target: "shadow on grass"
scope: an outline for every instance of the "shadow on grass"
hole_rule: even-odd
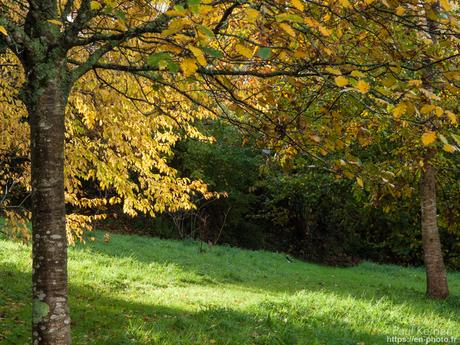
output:
[[[326,316],[310,316],[307,310],[299,309],[295,319],[284,313],[281,305],[264,304],[258,311],[250,312],[212,306],[205,306],[201,309],[188,311],[177,308],[129,302],[120,298],[108,298],[103,291],[97,291],[70,284],[70,302],[72,321],[73,344],[92,344],[97,345],[162,344],[166,345],[189,344],[233,344],[237,345],[250,344],[303,344],[356,344],[361,342],[367,344],[386,344],[386,334],[371,334],[351,329],[346,322],[335,322]],[[29,333],[31,308],[29,293],[30,289],[30,275],[16,270],[12,267],[0,266],[0,277],[5,278],[0,287],[0,310],[1,314],[0,343],[20,345],[30,343]]]
[[[451,284],[451,294],[447,301],[437,301],[426,298],[424,293],[425,279],[423,270],[408,270],[395,266],[378,266],[370,264],[351,268],[337,268],[304,263],[299,261],[290,264],[281,254],[253,252],[220,246],[211,248],[204,252],[200,251],[200,244],[192,241],[176,242],[136,236],[116,235],[109,244],[98,241],[89,245],[77,246],[76,250],[84,250],[115,258],[130,258],[142,263],[174,264],[185,272],[191,272],[203,278],[203,284],[227,284],[258,292],[293,294],[300,291],[322,292],[372,302],[384,299],[394,305],[409,306],[413,313],[423,315],[430,311],[439,315],[457,315],[460,308],[460,274],[454,273],[456,277],[455,284]],[[99,239],[102,233],[98,233]]]

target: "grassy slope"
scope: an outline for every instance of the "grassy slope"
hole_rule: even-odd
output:
[[[74,344],[120,345],[125,344],[334,344],[388,344],[385,336],[434,334],[443,331],[460,338],[460,273],[452,273],[449,277],[452,295],[445,303],[424,299],[424,274],[422,270],[378,265],[366,263],[353,268],[332,268],[299,262],[289,263],[281,254],[247,251],[224,247],[214,247],[204,253],[200,253],[198,244],[191,242],[180,242],[130,236],[113,235],[110,244],[104,244],[99,233],[97,242],[71,249],[69,254],[70,294]],[[30,302],[30,247],[0,239],[0,344],[29,344]]]

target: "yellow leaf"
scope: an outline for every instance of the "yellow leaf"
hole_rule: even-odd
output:
[[[8,36],[8,33],[4,26],[1,26],[0,24],[0,34],[1,32],[4,36]]]
[[[185,26],[189,24],[189,19],[187,18],[180,18],[176,19],[172,19],[167,29],[166,29],[160,34],[164,37],[175,34],[182,30]]]
[[[347,78],[342,76],[339,76],[335,77],[335,82],[337,86],[342,87],[346,86],[348,83],[349,82]]]
[[[207,64],[206,58],[205,57],[202,51],[198,48],[193,46],[188,46],[189,49],[193,54],[196,58],[198,62],[201,66],[206,66]]]
[[[408,83],[409,86],[413,86],[418,87],[422,86],[423,82],[422,80],[410,80]]]
[[[186,77],[193,75],[196,71],[197,71],[198,67],[195,62],[195,59],[187,58],[189,59],[184,59],[180,64],[180,66]]]
[[[368,83],[367,82],[363,80],[359,80],[357,84],[357,87],[360,92],[364,94],[369,92],[370,91],[370,87]]]
[[[360,186],[362,188],[364,187],[364,183],[361,177],[358,177],[357,176],[356,181],[359,187]]]
[[[303,11],[304,9],[304,5],[302,1],[300,0],[291,0],[291,2],[294,7],[300,11]]]
[[[453,125],[457,124],[458,120],[457,122],[457,117],[454,113],[450,111],[446,111],[445,113],[447,117],[448,117],[450,121]]]
[[[435,111],[436,106],[429,104],[425,104],[425,106],[424,104],[420,110],[421,113],[423,114],[427,114],[433,111],[434,109]]]
[[[300,48],[298,49],[294,52],[294,57],[299,58],[306,58],[308,55],[307,51],[304,50]]]
[[[167,15],[172,17],[179,16],[186,16],[186,12],[185,9],[180,9],[178,10],[168,10],[166,13]]]
[[[311,27],[312,27],[316,28],[319,24],[316,20],[310,17],[305,17],[304,19],[304,23]]]
[[[460,72],[456,71],[448,71],[450,72],[445,72],[444,74],[447,78],[452,79],[458,81],[460,80]]]
[[[340,38],[342,37],[344,33],[342,29],[342,28],[339,27],[337,30],[337,37]]]
[[[443,115],[444,114],[444,110],[440,107],[439,106],[435,108],[435,115],[439,117]]]
[[[251,22],[255,22],[260,15],[260,12],[256,9],[252,8],[248,8],[244,11],[246,12],[246,16],[247,20]]]
[[[440,0],[439,2],[444,10],[447,11],[451,11],[453,7],[449,0]]]
[[[325,54],[329,56],[332,55],[333,51],[332,53],[332,50],[326,47],[324,49],[323,47],[323,52],[324,50]]]
[[[432,131],[428,131],[430,132],[426,132],[423,134],[421,139],[424,146],[427,146],[434,142],[436,139],[436,133]]]
[[[332,67],[327,67],[325,70],[329,73],[335,75],[341,75],[341,71]]]
[[[199,9],[199,13],[201,16],[205,16],[209,13],[214,10],[214,8],[213,6],[205,5],[202,3]]]
[[[455,147],[452,145],[448,144],[444,144],[443,146],[443,150],[447,152],[452,153],[455,151]]]
[[[399,16],[403,15],[405,12],[405,8],[401,6],[398,6],[396,9],[396,14]]]
[[[54,25],[61,26],[63,25],[61,21],[52,19],[46,21],[49,21],[47,22]]]
[[[351,8],[351,5],[349,1],[347,0],[339,0],[340,4],[344,7],[347,8]]]
[[[382,82],[382,83],[385,87],[390,88],[396,83],[396,79],[393,76],[389,75],[389,76],[383,79]]]
[[[102,8],[102,6],[100,2],[96,1],[91,1],[90,4],[90,9],[94,11],[96,11]]]
[[[243,56],[249,59],[251,59],[253,56],[253,50],[243,45],[239,44],[237,44],[235,48],[238,53]]]
[[[350,75],[353,77],[359,78],[363,78],[367,76],[362,72],[357,70],[353,70],[355,71],[352,71]]]
[[[401,115],[405,114],[405,113],[407,109],[407,105],[403,103],[399,103],[393,110],[393,115],[395,118],[399,118]]]
[[[329,36],[331,35],[333,31],[324,27],[325,26],[319,25],[318,24],[318,29],[323,36]]]
[[[390,70],[395,73],[399,73],[401,70],[401,66],[397,65],[392,65],[394,66],[390,66]]]
[[[280,29],[282,29],[291,36],[294,37],[296,36],[295,32],[289,24],[285,23],[282,23],[278,25],[282,28]]]

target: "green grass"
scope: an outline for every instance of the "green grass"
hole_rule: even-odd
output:
[[[350,268],[334,268],[300,262],[289,263],[283,255],[259,251],[248,251],[226,247],[214,247],[200,253],[200,244],[190,241],[171,241],[135,236],[112,235],[110,243],[106,245],[98,232],[96,242],[71,248],[69,255],[70,292],[73,344],[117,345],[140,344],[282,344],[389,344],[387,336],[425,337],[443,333],[460,339],[460,273],[451,273],[449,277],[451,296],[444,302],[429,300],[424,297],[424,270],[366,263]],[[0,344],[30,344],[29,329],[31,313],[30,294],[30,247],[0,238]]]

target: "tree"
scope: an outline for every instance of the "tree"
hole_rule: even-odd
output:
[[[304,40],[314,41],[315,58],[324,61],[323,75],[300,79],[287,77],[275,84],[270,97],[277,100],[269,103],[263,113],[255,116],[261,128],[269,126],[272,135],[269,142],[288,157],[300,152],[312,156],[339,176],[355,179],[359,188],[365,188],[365,184],[384,187],[387,193],[397,196],[407,193],[418,194],[421,201],[422,229],[427,277],[427,295],[436,298],[445,298],[448,294],[447,283],[437,225],[436,194],[436,168],[443,169],[459,150],[457,104],[452,101],[458,93],[458,28],[456,24],[459,16],[449,1],[409,1],[399,2],[377,1],[339,1],[343,6],[333,9],[330,5],[316,10],[309,6],[311,27],[321,28],[324,37],[313,40],[310,33],[303,31],[302,25],[294,26]],[[366,155],[365,148],[372,142],[381,144],[385,148],[378,157]],[[297,60],[291,55],[286,58],[292,63],[309,63],[311,59]],[[420,176],[419,193],[414,193],[414,176]],[[311,54],[303,51],[304,45],[296,56]],[[299,9],[305,17],[306,6]],[[300,98],[299,90],[306,90]],[[321,22],[319,18],[328,18]]]
[[[408,20],[411,13],[424,13],[422,17],[415,20],[408,26],[398,24],[385,26],[392,29],[391,40],[397,42],[397,48],[382,48],[382,56],[386,52],[401,56],[401,61],[387,73],[383,73],[373,81],[384,84],[378,89],[379,95],[375,95],[376,100],[388,97],[386,101],[390,104],[391,124],[396,131],[394,140],[399,142],[395,152],[397,156],[404,156],[404,164],[398,164],[400,172],[406,170],[420,173],[419,199],[421,203],[423,248],[427,277],[427,295],[434,298],[446,298],[448,294],[447,280],[437,223],[435,166],[442,167],[442,159],[453,159],[449,155],[457,151],[455,130],[457,123],[457,117],[454,113],[458,110],[450,104],[449,100],[456,87],[454,82],[448,77],[457,62],[458,55],[455,46],[457,28],[450,24],[456,15],[449,16],[452,9],[450,3],[444,1],[442,10],[438,1],[427,1],[414,8],[409,4],[401,4],[394,9],[396,15]],[[432,145],[436,138],[440,138],[444,153]],[[385,90],[388,79],[394,78],[394,84]],[[392,166],[388,163],[384,168],[391,170]],[[450,144],[445,136],[452,138]],[[375,130],[370,129],[370,133],[376,133]],[[410,61],[405,60],[410,57]]]
[[[32,197],[33,255],[33,341],[38,344],[70,344],[70,322],[67,301],[67,241],[65,221],[65,186],[71,195],[78,186],[79,178],[96,177],[102,185],[113,185],[123,198],[125,211],[133,213],[137,210],[153,213],[165,209],[165,203],[170,209],[191,206],[186,194],[192,189],[206,194],[205,185],[174,177],[174,173],[167,165],[164,155],[178,138],[168,128],[179,128],[189,136],[201,137],[188,123],[194,119],[196,112],[187,113],[187,100],[178,93],[174,99],[151,93],[145,94],[145,85],[133,76],[129,81],[129,90],[107,70],[123,71],[125,62],[135,61],[138,56],[145,58],[151,55],[151,49],[162,45],[162,40],[140,47],[139,43],[150,38],[153,33],[160,37],[171,19],[155,6],[131,2],[68,1],[63,4],[56,1],[1,2],[2,11],[0,19],[1,47],[4,53],[6,47],[17,56],[24,71],[24,81],[21,98],[26,107],[28,121],[30,125]],[[121,109],[129,102],[132,110],[139,103],[157,106],[155,115],[161,114],[160,118],[149,117],[123,119]],[[98,110],[106,110],[112,117],[104,117],[106,133],[101,134],[95,127],[95,112],[82,96],[98,98]],[[73,164],[64,168],[65,112],[70,104],[68,153],[74,154]],[[157,60],[169,55],[162,52],[153,56],[146,70],[159,72],[159,63],[168,60],[171,73],[176,72],[177,65],[167,59]],[[188,77],[196,66],[195,59],[189,58],[183,62],[183,73]],[[99,73],[94,70],[105,54],[112,54]],[[103,88],[110,88],[113,94],[123,94],[124,101],[105,95]],[[125,152],[135,151],[130,157],[135,166],[127,166]],[[137,183],[129,184],[128,173],[137,173]],[[71,116],[84,111],[82,124]],[[152,130],[151,138],[137,134],[147,129]],[[102,148],[107,159],[94,159]],[[90,80],[77,84],[93,69]],[[65,181],[65,170],[76,178]],[[86,138],[91,137],[99,144],[92,146]],[[125,132],[112,135],[116,126]],[[184,82],[181,90],[184,95],[188,84]],[[129,51],[133,56],[123,56]],[[151,80],[157,77],[149,74]],[[91,85],[91,91],[84,90]],[[179,83],[172,86],[178,88]],[[138,195],[142,191],[143,198]]]
[[[167,166],[165,157],[156,156],[156,152],[165,153],[177,137],[163,129],[173,127],[192,136],[201,136],[188,123],[204,111],[215,113],[209,91],[229,91],[224,75],[270,77],[294,71],[276,71],[268,65],[260,65],[258,58],[251,61],[255,69],[249,70],[246,63],[254,54],[250,46],[256,47],[262,60],[270,52],[269,43],[257,43],[250,40],[256,21],[268,7],[252,8],[245,2],[220,2],[212,4],[207,1],[172,2],[116,1],[112,0],[96,1],[83,0],[53,1],[0,1],[0,51],[4,56],[13,53],[21,67],[23,79],[20,97],[27,111],[24,117],[30,128],[31,192],[33,259],[33,341],[37,344],[70,344],[70,322],[67,298],[67,244],[65,203],[67,190],[67,201],[77,203],[74,197],[82,180],[96,178],[103,187],[112,186],[123,199],[125,211],[163,211],[165,203],[177,207],[191,206],[186,193],[193,189],[206,194],[205,185],[185,179],[171,178],[174,174]],[[142,114],[146,106],[156,109],[131,125],[130,119],[119,117],[115,105],[126,106],[112,95],[122,95],[133,109]],[[149,155],[141,155],[153,147],[132,150],[135,146],[147,144],[138,133],[152,125],[153,142],[166,144]],[[89,101],[92,96],[94,104],[103,105],[96,110],[109,109],[110,118],[100,119],[96,129],[96,112]],[[64,144],[73,156],[73,164],[65,166]],[[276,32],[290,33],[289,25],[277,22]],[[158,115],[162,118],[156,124],[145,120],[148,115]],[[130,150],[134,151],[128,163],[135,162],[133,167],[121,158]],[[276,3],[272,11],[268,11],[271,17],[284,8]],[[120,128],[127,131],[114,134],[117,121],[123,123]],[[208,68],[208,59],[213,60],[220,69]],[[164,88],[161,96],[146,88]],[[207,76],[220,86],[210,87]],[[239,22],[230,20],[231,16],[244,17]],[[164,201],[150,206],[149,201],[159,199]],[[134,170],[136,183],[128,183]],[[90,203],[79,195],[80,204]],[[140,199],[135,193],[144,190]],[[281,40],[290,43],[290,36]],[[75,179],[65,179],[67,173]],[[109,123],[105,129],[102,125],[105,121]]]

